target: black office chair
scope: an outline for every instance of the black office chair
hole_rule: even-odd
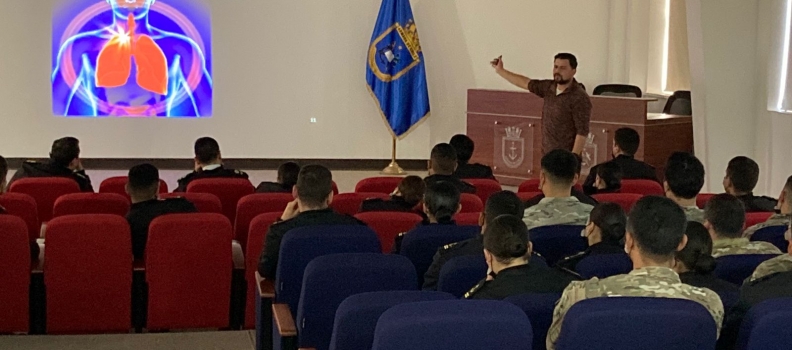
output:
[[[640,88],[636,86],[632,85],[620,84],[604,84],[597,86],[594,90],[593,95],[613,96],[628,97],[634,97],[638,98],[642,97],[642,92]]]
[[[680,115],[692,115],[691,96],[691,91],[675,91],[673,95],[669,98],[664,108],[663,113],[667,114]]]

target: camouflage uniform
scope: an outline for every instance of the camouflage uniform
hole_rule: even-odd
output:
[[[789,226],[791,215],[773,214],[768,220],[763,223],[757,224],[746,229],[743,233],[744,238],[750,238],[753,234],[759,230],[767,227],[782,226]]]
[[[712,256],[716,258],[724,256],[733,255],[762,254],[780,254],[782,253],[777,247],[770,243],[757,241],[755,242],[751,242],[746,238],[725,238],[723,239],[718,239],[713,242],[713,249]]]
[[[704,210],[699,208],[696,206],[688,206],[686,207],[682,207],[688,221],[698,222],[703,224],[705,220],[705,214]]]
[[[756,269],[753,274],[749,277],[748,282],[754,282],[758,280],[774,274],[784,272],[788,272],[792,271],[792,255],[785,254],[766,261],[760,264]]]
[[[564,197],[562,198],[544,198],[536,205],[525,210],[525,214],[523,220],[527,225],[529,230],[539,227],[557,225],[585,225],[594,206],[582,203],[576,197]]]
[[[653,297],[687,299],[702,304],[711,314],[715,321],[719,334],[724,315],[723,305],[718,295],[709,289],[695,287],[682,283],[677,273],[667,267],[646,267],[634,270],[628,274],[614,276],[603,279],[593,278],[587,281],[574,281],[566,288],[556,306],[554,311],[552,324],[548,332],[546,342],[548,350],[553,350],[561,332],[561,328],[565,315],[576,302],[591,298],[604,297]]]

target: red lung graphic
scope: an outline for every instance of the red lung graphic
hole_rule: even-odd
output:
[[[107,42],[100,52],[97,60],[96,87],[118,87],[126,84],[130,76],[133,55],[135,59],[137,71],[136,81],[139,86],[151,92],[163,95],[167,93],[168,80],[167,67],[167,60],[164,53],[157,43],[149,36],[135,34],[135,26],[134,17],[131,13],[128,18],[128,32],[117,34]]]

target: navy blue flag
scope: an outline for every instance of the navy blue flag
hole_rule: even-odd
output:
[[[366,71],[366,76],[368,87],[393,135],[402,139],[425,118],[429,116],[430,110],[423,52],[422,52],[417,29],[413,16],[409,0],[383,0],[369,48]]]

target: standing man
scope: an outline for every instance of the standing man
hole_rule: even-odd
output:
[[[529,91],[544,99],[542,136],[543,140],[543,155],[555,149],[562,149],[581,155],[589,132],[589,125],[592,106],[588,95],[582,85],[577,82],[574,78],[578,64],[576,57],[569,53],[559,53],[555,57],[552,80],[533,80],[505,69],[502,55],[491,62],[497,73],[509,82],[516,86]]]

